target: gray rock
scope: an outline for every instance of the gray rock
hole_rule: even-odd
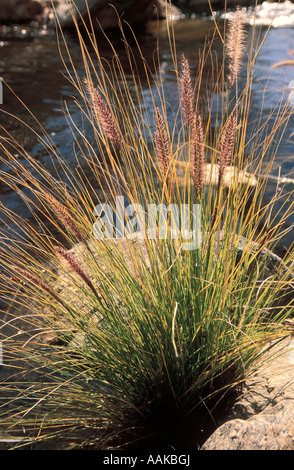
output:
[[[226,422],[219,427],[202,446],[202,450],[294,450],[294,340],[291,336],[277,343],[268,351],[263,359],[262,363],[256,364],[256,368],[246,381],[243,394],[234,405],[226,418]]]
[[[264,356],[263,361],[256,364],[256,370],[249,375],[246,381],[242,395],[234,405],[226,419],[238,418],[247,419],[275,406],[282,401],[288,400],[290,401],[294,399],[294,339],[291,335],[275,345]]]
[[[260,414],[247,420],[236,419],[228,422],[223,425],[206,441],[201,450],[294,450],[294,409],[293,402],[285,402],[277,405],[267,412],[260,413]]]

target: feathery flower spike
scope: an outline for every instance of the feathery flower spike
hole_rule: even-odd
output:
[[[47,293],[57,301],[63,305],[63,303],[60,298],[56,295],[48,285],[43,282],[40,278],[21,268],[16,266],[14,266],[15,271],[16,271],[36,286],[42,290]]]
[[[103,99],[101,94],[93,85],[88,79],[85,79],[85,84],[89,95],[91,100],[92,106],[99,119],[101,125],[104,132],[107,137],[113,144],[117,149],[120,149],[121,143],[119,134],[116,123],[112,114],[107,104]]]
[[[169,179],[170,166],[171,154],[170,145],[163,118],[158,108],[156,108],[156,124],[155,141],[156,149],[160,164],[162,173],[165,180],[168,185]]]
[[[226,168],[231,162],[232,157],[233,153],[234,143],[237,127],[237,122],[236,113],[233,111],[229,117],[223,134],[220,146],[220,151],[218,155],[219,175],[219,186],[223,176]]]
[[[98,296],[93,284],[83,268],[80,264],[73,256],[73,255],[63,248],[61,247],[56,246],[55,249],[56,253],[60,255],[65,259],[76,274],[78,274],[94,294],[94,295],[98,297]]]
[[[48,192],[46,195],[46,199],[48,203],[52,210],[68,230],[79,242],[85,242],[85,240],[76,226],[72,218],[66,208],[50,194]]]
[[[232,86],[236,83],[239,72],[241,67],[244,50],[245,33],[244,24],[242,18],[242,13],[238,7],[230,23],[227,35],[227,55],[229,59],[229,74],[228,78],[230,86]]]
[[[192,139],[191,146],[192,144],[191,154],[192,174],[192,178],[198,201],[201,199],[201,195],[204,184],[204,174],[205,158],[204,139],[203,126],[201,117],[200,113],[196,110],[194,114],[192,132]]]
[[[181,62],[182,70],[180,81],[181,99],[183,112],[184,114],[187,126],[192,125],[193,121],[194,97],[191,80],[189,62],[185,55],[182,54]]]

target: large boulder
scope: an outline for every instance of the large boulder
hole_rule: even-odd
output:
[[[272,409],[246,421],[239,419],[227,422],[216,431],[208,440],[201,450],[294,450],[294,409],[292,403],[281,403]]]
[[[245,421],[240,419],[230,421],[221,426],[207,441],[202,447],[202,450],[294,450],[294,410],[293,403],[289,402],[285,402],[277,405],[271,409]]]
[[[293,404],[294,394],[294,339],[292,335],[273,346],[261,363],[246,381],[243,394],[234,405],[226,418],[226,422],[219,427],[202,446],[202,450],[294,450],[294,408]]]

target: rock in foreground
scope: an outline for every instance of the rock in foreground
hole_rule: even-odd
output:
[[[294,395],[294,339],[290,336],[275,346],[272,357],[262,365],[247,379],[243,395],[233,407],[227,421],[218,428],[202,446],[202,450],[294,450],[294,407],[293,403]]]
[[[293,403],[289,402],[285,402],[277,405],[268,412],[264,412],[246,421],[239,419],[229,421],[220,427],[208,440],[201,449],[204,450],[294,450],[294,410]]]

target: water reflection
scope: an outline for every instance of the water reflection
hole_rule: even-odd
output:
[[[243,18],[248,24],[253,25],[270,25],[275,28],[281,27],[294,26],[294,4],[288,0],[284,0],[286,1],[280,2],[265,1],[255,7],[243,8]],[[230,18],[235,12],[229,12],[221,16],[223,17]]]

